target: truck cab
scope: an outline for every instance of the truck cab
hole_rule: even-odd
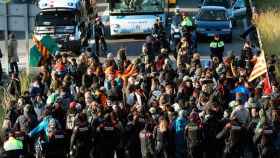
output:
[[[41,10],[35,17],[35,23],[33,33],[36,38],[40,40],[43,36],[48,35],[54,38],[57,42],[61,50],[70,50],[79,53],[81,46],[81,40],[80,35],[81,37],[80,23],[81,19],[80,14],[80,0],[42,0],[37,4]]]
[[[81,6],[80,0],[40,0],[38,3],[38,7],[43,10],[44,9],[63,8],[67,9],[80,10]]]

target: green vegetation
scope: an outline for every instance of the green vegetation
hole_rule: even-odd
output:
[[[6,108],[7,105],[9,101],[16,98],[10,95],[7,91],[6,87],[0,87],[0,125],[2,128],[3,118],[4,120],[4,115]],[[26,71],[24,69],[20,74],[19,78],[21,82],[21,93],[28,91],[31,83],[32,75],[28,75]]]
[[[256,20],[255,22],[260,31],[261,38],[263,43],[263,48],[266,54],[274,54],[279,55],[280,53],[280,44],[279,46],[280,40],[280,26],[279,28],[280,20],[280,11],[278,10],[269,10],[262,12]]]
[[[258,9],[267,10],[267,9],[280,8],[280,1],[278,0],[255,0],[255,3]]]
[[[280,40],[280,26],[279,28],[280,20],[280,0],[252,0],[255,2],[259,15],[255,20],[256,26],[259,28],[264,50],[267,55],[274,54],[278,56],[280,55],[280,44],[279,46]],[[280,67],[279,62],[276,70],[278,78],[280,78]]]

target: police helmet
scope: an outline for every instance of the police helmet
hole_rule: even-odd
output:
[[[176,15],[180,14],[180,8],[177,6],[175,9],[175,13]]]

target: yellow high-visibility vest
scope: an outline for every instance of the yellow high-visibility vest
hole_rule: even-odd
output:
[[[20,150],[24,149],[23,148],[23,145],[22,141],[18,140],[13,137],[11,137],[4,143],[4,147],[3,145],[5,151]]]
[[[220,48],[224,46],[224,42],[222,41],[212,41],[210,44],[210,48]]]

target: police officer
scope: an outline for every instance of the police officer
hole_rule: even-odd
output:
[[[140,158],[141,156],[141,151],[140,144],[139,133],[141,130],[141,124],[139,120],[139,116],[136,114],[133,115],[134,114],[130,114],[132,113],[128,114],[128,121],[125,127],[125,150],[126,158]]]
[[[96,146],[97,154],[97,158],[114,158],[114,151],[118,142],[118,135],[117,130],[111,119],[111,117],[109,113],[106,113],[104,117],[104,121],[97,127]]]
[[[214,37],[214,39],[210,44],[211,57],[213,60],[213,57],[218,57],[220,63],[221,62],[223,61],[224,43],[220,38],[218,34],[217,33]]]
[[[94,30],[95,41],[96,49],[96,55],[99,56],[99,52],[100,42],[101,41],[102,46],[103,44],[104,50],[105,51],[104,54],[107,51],[107,45],[105,39],[104,25],[101,21],[101,19],[102,18],[98,17],[95,19]]]
[[[242,125],[237,118],[233,117],[231,119],[230,117],[230,122],[226,124],[226,125],[222,131],[217,134],[217,139],[220,139],[225,138],[225,149],[223,155],[224,158],[238,158],[242,157],[244,152],[242,146],[244,143],[245,129]]]
[[[274,134],[275,134],[272,127],[269,122],[265,121],[262,128],[260,128],[256,129],[255,134],[254,140],[257,144],[257,146],[259,154],[259,158],[276,158],[277,156],[276,150],[275,149],[275,145],[274,147],[273,142]]]
[[[183,30],[184,35],[182,36],[186,36],[186,32],[188,34],[191,30],[193,26],[193,22],[191,20],[189,16],[188,17],[186,12],[185,11],[182,15],[182,19],[181,26]]]
[[[4,150],[3,157],[12,158],[23,158],[24,156],[23,146],[23,142],[21,140],[17,140],[15,137],[14,131],[13,133],[12,130],[9,134],[9,136],[8,140],[4,142],[4,147],[3,145]]]
[[[164,28],[160,20],[160,17],[158,17],[157,16],[156,21],[154,24],[152,32],[153,35],[156,35],[156,38],[164,37],[165,33],[164,32]]]
[[[174,19],[178,20],[180,23],[182,19],[181,13],[179,12],[181,12],[179,7],[177,7],[176,6],[175,11]]]
[[[71,137],[70,146],[70,157],[73,158],[80,158],[89,157],[90,138],[90,132],[88,126],[86,113],[79,113],[78,116],[76,123],[73,129],[73,132]]]

